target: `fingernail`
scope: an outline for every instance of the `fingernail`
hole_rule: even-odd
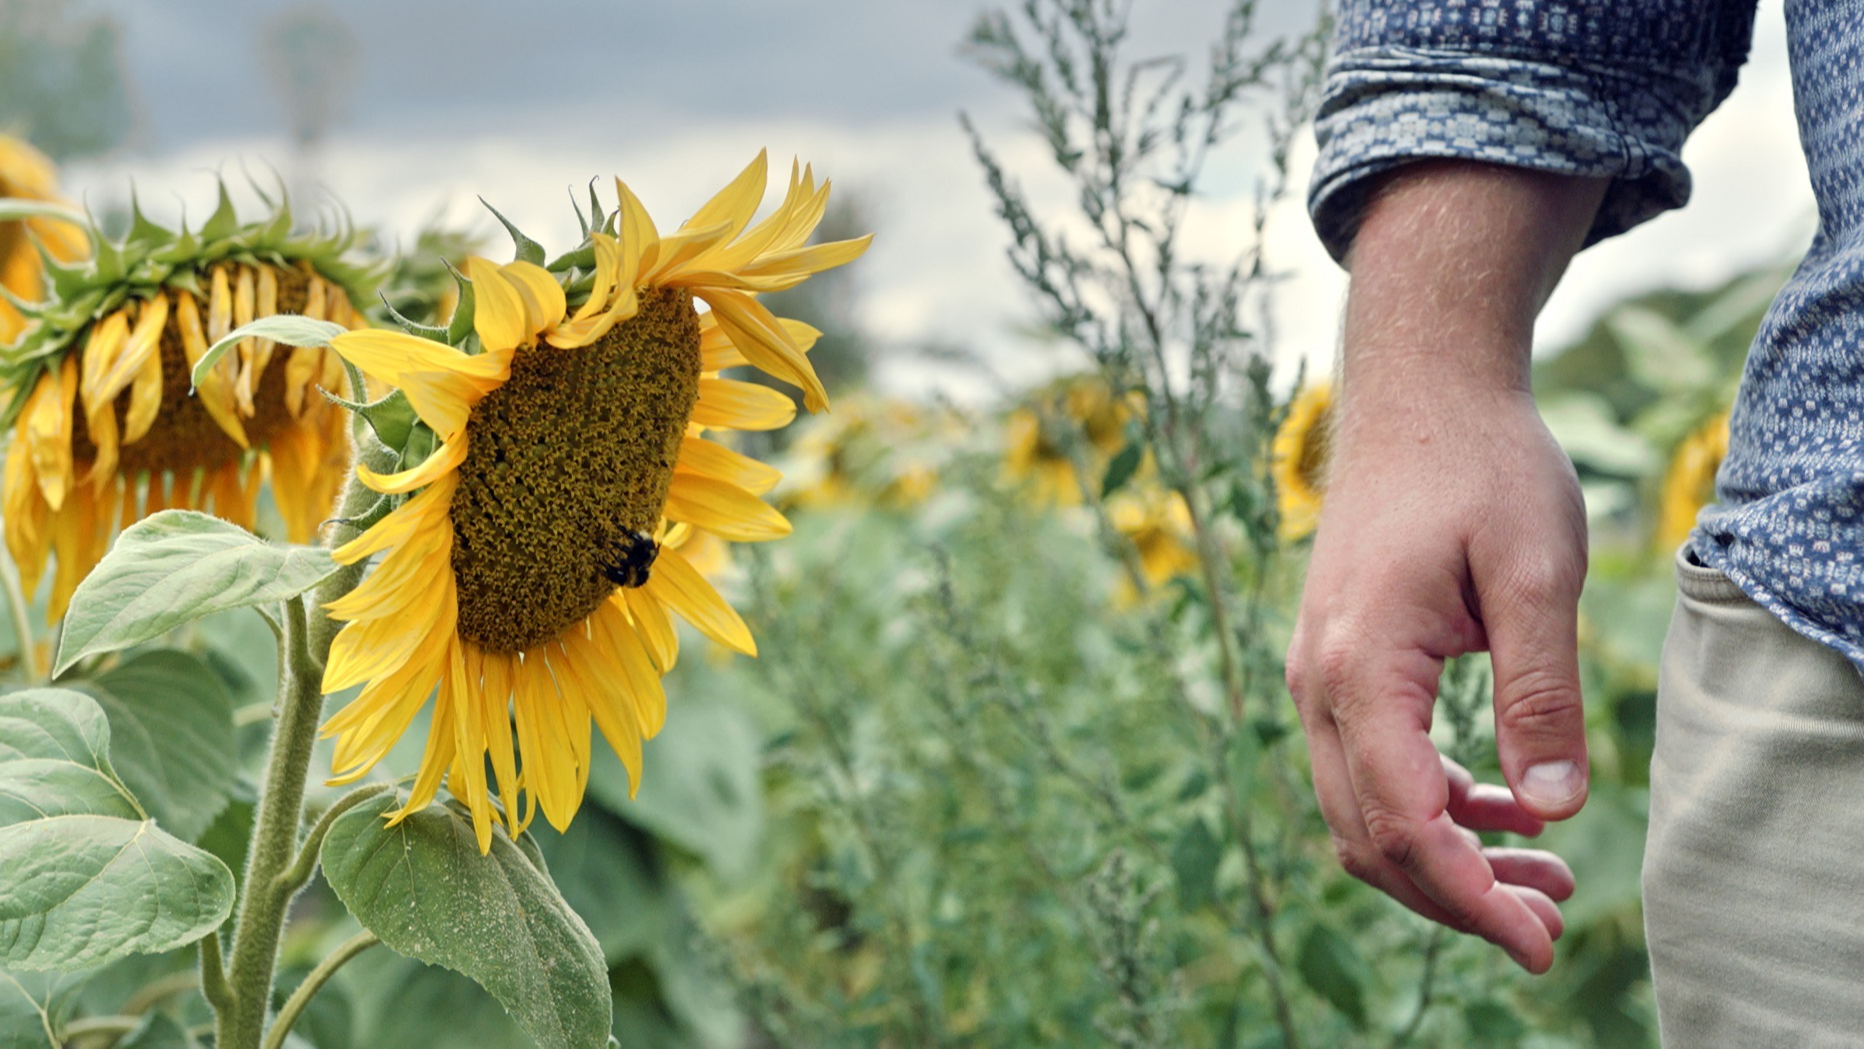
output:
[[[1533,801],[1545,805],[1556,805],[1571,800],[1585,788],[1584,779],[1578,766],[1569,759],[1530,766],[1525,772],[1520,785],[1523,794]]]

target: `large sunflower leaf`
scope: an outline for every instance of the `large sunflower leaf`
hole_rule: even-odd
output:
[[[109,723],[97,702],[82,693],[61,689],[32,689],[0,697],[0,964],[17,970],[70,969],[98,965],[132,953],[156,953],[188,944],[217,928],[230,913],[234,890],[231,872],[220,860],[161,831],[131,795],[109,761]]]
[[[603,953],[588,928],[564,900],[534,849],[520,848],[501,832],[494,833],[490,854],[480,855],[470,816],[453,806],[431,805],[391,828],[383,818],[406,800],[391,796],[358,805],[332,823],[321,850],[325,879],[354,916],[397,953],[460,972],[488,990],[542,1049],[578,1049],[605,1044],[611,1024],[612,1000]]]
[[[148,651],[78,686],[98,700],[110,722],[112,759],[124,782],[163,828],[190,842],[197,841],[234,794],[239,773],[233,699],[214,671],[200,660],[182,651]]]
[[[311,590],[339,568],[325,549],[269,544],[235,525],[198,512],[170,510],[150,516],[125,530],[107,555],[73,593],[53,670],[56,676],[86,656],[125,648],[154,638],[179,625],[215,612],[276,603]]]

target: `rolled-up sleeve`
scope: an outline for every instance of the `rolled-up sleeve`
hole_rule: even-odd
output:
[[[1613,180],[1586,243],[1620,233],[1689,199],[1690,176],[1680,156],[1684,139],[1730,92],[1751,40],[1755,0],[1347,0],[1339,5],[1332,55],[1316,124],[1319,152],[1308,203],[1317,233],[1337,260],[1349,249],[1372,177],[1409,161],[1430,158],[1461,158]]]

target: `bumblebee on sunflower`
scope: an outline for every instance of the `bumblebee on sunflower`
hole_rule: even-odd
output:
[[[72,591],[103,555],[117,529],[164,508],[200,509],[252,528],[262,479],[268,476],[290,539],[309,542],[340,489],[347,455],[346,415],[312,388],[340,388],[341,364],[328,350],[278,347],[270,339],[244,339],[191,389],[190,371],[212,343],[240,324],[277,313],[297,313],[353,329],[364,323],[354,304],[372,290],[374,274],[345,258],[357,239],[352,229],[301,232],[284,202],[258,222],[241,223],[223,185],[216,210],[197,231],[164,229],[135,208],[126,238],[114,243],[87,221],[83,261],[64,263],[46,257],[43,301],[14,300],[27,324],[0,352],[0,427],[14,427],[4,466],[4,534],[27,593],[32,593],[54,554],[57,562],[47,608],[50,620],[61,619]]]
[[[792,168],[787,193],[772,214],[753,224],[767,181],[763,154],[679,228],[663,235],[632,192],[617,179],[615,210],[606,214],[593,194],[581,245],[547,264],[541,247],[510,226],[518,257],[506,265],[468,257],[458,306],[447,328],[327,333],[319,342],[395,393],[359,410],[401,460],[395,473],[358,467],[358,480],[384,497],[375,524],[333,553],[345,564],[383,555],[371,575],[327,611],[346,624],[333,642],[322,685],[327,693],[363,687],[322,729],[335,739],[335,783],[359,779],[381,760],[434,694],[431,733],[403,818],[433,801],[442,779],[471,812],[482,851],[500,814],[514,835],[540,811],[556,827],[566,827],[580,804],[590,770],[591,724],[603,732],[638,787],[643,745],[665,722],[661,677],[678,657],[671,612],[728,649],[755,654],[749,629],[685,554],[702,536],[744,543],[787,535],[789,522],[760,498],[779,481],[778,471],[707,438],[712,429],[762,430],[783,426],[796,414],[790,397],[764,386],[717,378],[720,369],[749,364],[800,388],[811,411],[827,408],[827,397],[806,355],[818,332],[774,315],[756,299],[861,256],[871,238],[809,245],[830,193],[807,168]]]

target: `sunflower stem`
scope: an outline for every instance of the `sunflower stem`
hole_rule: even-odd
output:
[[[300,596],[286,602],[286,644],[281,647],[281,684],[277,720],[249,856],[228,977],[232,993],[232,1009],[219,1015],[216,1045],[232,1049],[258,1049],[270,1000],[279,943],[292,892],[280,884],[280,876],[295,859],[307,774],[322,705],[321,661],[312,655],[305,600]]]
[[[294,1024],[312,998],[340,967],[363,951],[381,941],[373,932],[364,930],[341,945],[313,969],[296,988],[281,1008],[276,1021],[266,1036],[262,1049],[279,1049]]]
[[[279,945],[290,901],[309,879],[291,877],[300,861],[299,838],[307,777],[322,708],[322,671],[337,628],[322,611],[324,605],[346,594],[361,580],[361,566],[345,566],[312,592],[286,602],[285,632],[279,649],[280,681],[277,721],[249,853],[227,981],[228,1005],[217,1010],[215,1045],[223,1049],[260,1049],[272,995]],[[337,510],[340,519],[376,498],[352,473]],[[339,525],[331,538],[332,546],[347,540],[354,529]]]
[[[335,819],[357,805],[392,789],[392,783],[375,783],[357,789],[345,795],[327,809],[318,819],[306,836],[291,867],[280,874],[275,884],[278,890],[294,894],[307,884],[315,871],[322,843]]]
[[[44,669],[40,665],[27,601],[17,569],[10,557],[0,556],[0,585],[4,586],[8,614],[14,630],[20,664],[29,682],[37,683]]]

